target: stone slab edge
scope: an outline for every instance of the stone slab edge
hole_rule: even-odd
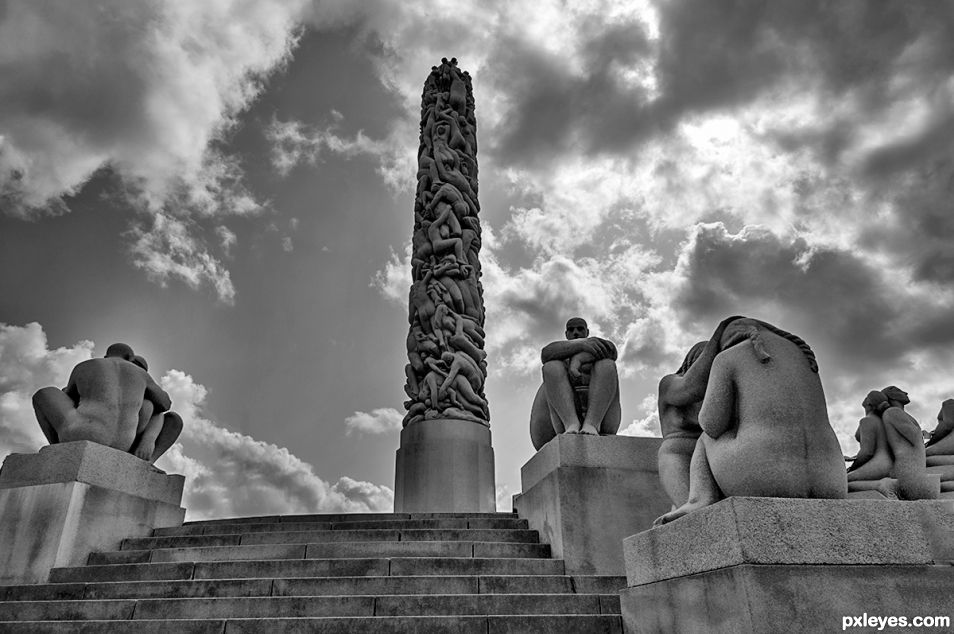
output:
[[[521,468],[521,489],[526,492],[547,475],[559,467],[568,466],[626,469],[637,471],[657,472],[657,453],[663,438],[619,436],[594,436],[570,434],[560,434],[549,442],[534,455]]]
[[[879,564],[929,564],[948,560],[952,555],[954,532],[954,505],[949,501],[822,500],[732,497],[668,524],[625,538],[623,545],[628,587],[743,564],[843,564],[856,565]]]
[[[35,454],[11,454],[6,457],[0,470],[0,488],[10,488],[75,481],[177,506],[181,504],[184,476],[165,474],[146,462],[126,452],[88,441],[77,441],[46,446]]]

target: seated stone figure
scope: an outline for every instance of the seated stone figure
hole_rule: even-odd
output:
[[[926,464],[928,473],[939,475],[941,479],[941,493],[946,494],[954,494],[954,432],[954,399],[948,399],[943,402],[937,418],[938,423],[926,445]]]
[[[929,440],[926,444],[926,464],[929,466],[954,465],[954,399],[948,399],[943,402],[937,417],[938,423]]]
[[[663,377],[658,387],[658,410],[663,440],[657,455],[659,479],[676,509],[688,500],[690,462],[697,441],[702,432],[698,422],[698,414],[704,397],[712,363],[719,351],[722,334],[727,325],[740,317],[734,316],[722,321],[709,340],[699,342],[690,349],[677,372]]]
[[[657,525],[671,521],[730,496],[793,497],[798,498],[844,498],[848,492],[842,454],[836,436],[829,423],[826,403],[813,351],[802,339],[764,322],[740,317],[725,328],[720,341],[720,352],[713,362],[698,420],[703,432],[696,444],[690,466],[689,500],[685,504],[656,520]]]
[[[867,481],[879,481],[890,476],[893,465],[893,457],[890,450],[881,415],[891,405],[886,397],[881,391],[871,391],[861,403],[866,415],[859,421],[855,437],[859,444],[859,450],[848,470],[847,478],[849,492],[864,490],[871,490],[869,486],[858,484]]]
[[[543,385],[539,388],[532,406],[530,420],[530,435],[534,448],[538,450],[560,433],[579,433],[593,435],[615,435],[621,422],[618,379],[616,367],[617,349],[611,341],[590,336],[586,320],[575,316],[566,322],[566,340],[549,343],[541,352],[543,367]]]
[[[876,491],[887,498],[912,500],[937,498],[940,492],[939,479],[937,475],[928,475],[925,469],[924,449],[921,430],[916,420],[902,409],[910,402],[907,393],[894,386],[890,386],[880,391],[870,392],[863,403],[867,415],[860,421],[858,436],[861,445],[858,457],[848,470],[849,492]]]
[[[34,409],[41,429],[51,444],[81,440],[87,440],[128,452],[138,451],[153,461],[173,443],[181,428],[181,420],[175,413],[168,423],[164,415],[161,422],[157,417],[170,409],[171,401],[167,393],[158,386],[145,370],[134,362],[135,354],[127,344],[117,343],[108,347],[104,358],[87,360],[74,367],[65,388],[46,387],[39,390],[33,396]]]

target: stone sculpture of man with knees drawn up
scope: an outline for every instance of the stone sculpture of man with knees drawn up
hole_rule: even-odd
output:
[[[137,357],[129,345],[118,343],[108,347],[104,358],[87,360],[74,367],[65,388],[48,387],[37,390],[32,399],[38,423],[50,444],[86,440],[131,453],[152,463],[174,443],[182,428],[182,418],[169,410],[171,403],[169,396],[147,373],[144,359]]]
[[[566,322],[566,340],[549,343],[541,352],[543,367],[543,384],[538,390],[531,409],[530,425],[531,441],[537,451],[558,434],[563,433],[595,435],[615,435],[621,420],[618,379],[616,367],[617,351],[613,343],[605,339],[590,336],[586,320],[575,316]]]

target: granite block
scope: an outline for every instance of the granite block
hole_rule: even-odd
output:
[[[8,454],[0,468],[0,489],[67,482],[80,482],[144,498],[178,506],[181,500],[185,477],[178,475],[168,475],[142,460],[126,452],[88,441],[76,441],[42,447],[37,454]]]
[[[931,564],[949,559],[952,553],[951,530],[954,526],[954,505],[947,501],[831,500],[731,497],[673,522],[629,537],[623,543],[628,586],[633,586],[743,564],[901,565],[906,564]]]

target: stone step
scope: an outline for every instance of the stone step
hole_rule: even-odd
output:
[[[4,634],[72,634],[79,632],[86,634],[166,634],[170,632],[185,634],[242,634],[251,633],[300,634],[306,632],[320,632],[326,634],[416,634],[422,632],[433,634],[552,634],[556,632],[572,632],[576,634],[623,634],[621,616],[614,615],[519,615],[483,616],[395,617],[349,617],[252,619],[85,621],[26,621],[2,624]]]
[[[538,531],[523,529],[380,529],[376,530],[321,530],[242,533],[211,535],[180,535],[125,539],[120,550],[144,550],[160,548],[169,548],[274,544],[297,544],[335,542],[426,541],[539,543]]]
[[[439,557],[370,557],[347,559],[305,559],[154,563],[96,565],[56,568],[51,571],[50,583],[80,582],[213,579],[324,577],[359,576],[396,576],[565,575],[564,561],[555,559],[529,558]]]
[[[299,596],[424,594],[615,594],[625,586],[625,577],[600,576],[486,575],[482,576],[419,576],[345,577],[218,579],[207,580],[59,583],[0,587],[0,601],[34,601],[135,598],[167,598]]]
[[[549,545],[535,543],[425,541],[389,542],[335,542],[300,544],[266,544],[242,546],[218,546],[109,551],[89,554],[88,563],[94,565],[145,563],[227,561],[270,559],[312,559],[390,557],[441,557],[546,558],[550,556]]]
[[[516,514],[504,512],[462,512],[460,513],[346,513],[277,515],[224,518],[184,522],[184,526],[232,524],[283,523],[322,522],[339,522],[377,520],[409,520],[454,518],[497,519],[516,518]]]
[[[575,594],[487,594],[443,595],[353,595],[265,597],[128,599],[0,602],[0,622],[52,620],[203,619],[230,618],[296,618],[342,616],[435,616],[521,614],[620,614],[619,597],[615,595]]]
[[[308,521],[291,521],[281,522],[267,521],[247,523],[229,521],[187,524],[180,527],[157,528],[153,533],[154,536],[243,534],[257,532],[311,531],[322,530],[399,530],[424,529],[529,529],[528,521],[509,514],[503,514],[499,517],[477,517],[471,518],[454,516],[441,518],[344,520],[332,522]]]

